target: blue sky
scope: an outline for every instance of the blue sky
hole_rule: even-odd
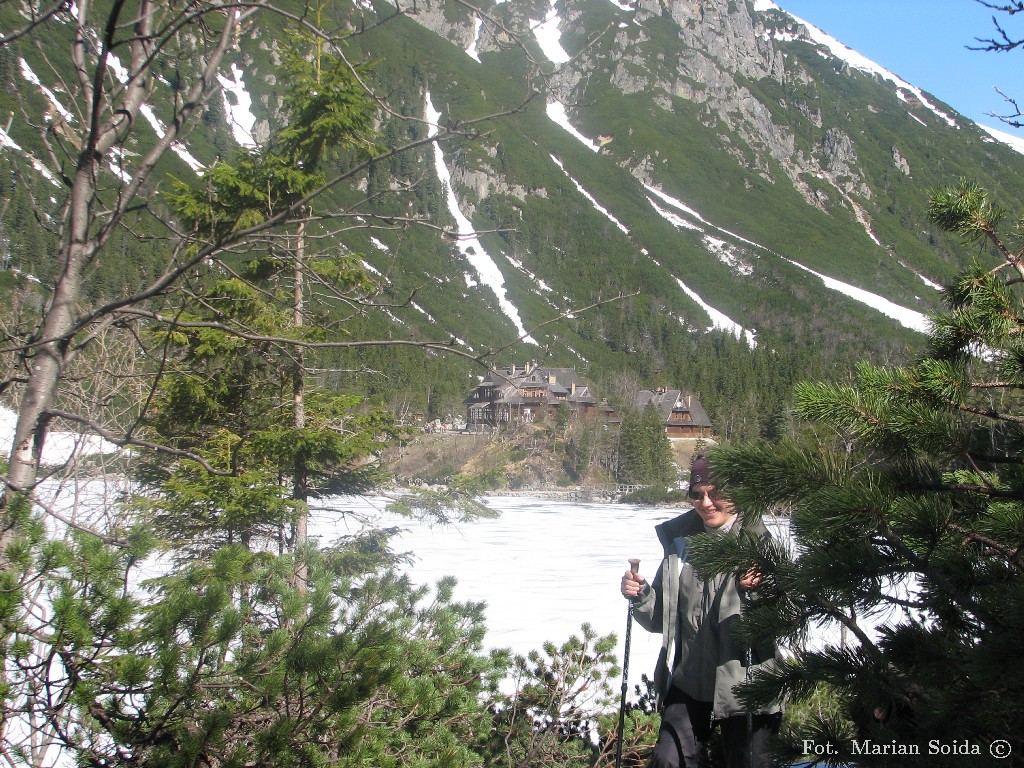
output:
[[[1024,48],[1009,52],[989,52],[968,50],[967,46],[979,46],[978,38],[996,37],[993,15],[1013,38],[1024,38],[1024,19],[993,11],[972,0],[774,0],[778,6],[814,25],[836,39],[912,84],[933,95],[975,121],[1023,137],[1024,130],[1010,128],[989,113],[1005,114],[1011,109],[996,90],[996,86],[1024,106]]]

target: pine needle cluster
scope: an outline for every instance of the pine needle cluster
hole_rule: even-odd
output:
[[[979,186],[966,182],[932,194],[931,220],[979,249],[975,264],[944,290],[948,311],[934,318],[927,357],[908,367],[861,365],[850,384],[801,384],[796,391],[796,414],[807,427],[806,436],[776,445],[745,445],[718,449],[714,461],[744,514],[787,512],[791,546],[767,549],[742,540],[731,550],[709,550],[707,568],[724,572],[755,560],[766,577],[740,629],[751,639],[774,637],[790,650],[783,664],[743,685],[743,696],[752,703],[784,695],[799,707],[827,695],[830,705],[802,709],[799,726],[787,730],[782,753],[835,765],[984,765],[1009,750],[1013,759],[1024,757],[1024,665],[1018,645],[1024,629],[1024,349],[1024,267],[1021,247],[999,234],[1007,216]]]

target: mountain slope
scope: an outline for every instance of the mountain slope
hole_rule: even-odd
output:
[[[595,378],[623,369],[727,399],[721,377],[694,370],[694,360],[727,359],[715,328],[764,356],[799,350],[803,360],[785,377],[832,370],[860,357],[901,360],[919,351],[928,314],[939,308],[938,286],[976,255],[932,228],[926,217],[928,191],[968,175],[1008,203],[1024,199],[1024,157],[939,102],[764,0],[642,0],[633,5],[606,0],[482,3],[477,9],[455,0],[430,0],[400,11],[383,0],[331,6],[337,23],[354,32],[344,47],[350,58],[373,62],[368,74],[387,107],[379,122],[381,144],[393,148],[451,128],[452,136],[373,163],[353,187],[336,190],[328,204],[352,221],[332,246],[356,253],[381,285],[388,305],[349,324],[349,333],[447,340],[474,355],[501,348],[502,358],[531,356],[581,368]],[[47,280],[46,231],[32,224],[28,199],[44,203],[59,186],[59,170],[48,165],[32,117],[54,135],[74,127],[75,115],[63,84],[72,80],[68,62],[15,43],[0,49],[0,107],[11,115],[0,137],[0,181],[12,196],[2,214],[8,264],[16,271]],[[187,179],[249,137],[263,138],[277,121],[285,82],[278,80],[284,21],[265,16],[240,42],[230,71],[224,71],[225,100],[211,103],[199,125],[164,163],[163,172]],[[159,262],[133,243],[130,265],[111,257],[92,276],[95,291],[117,292],[126,274]],[[153,88],[148,123],[138,127],[140,147],[159,133],[178,74],[161,70]],[[473,372],[456,361],[431,361],[426,368],[452,367],[450,374],[421,372],[395,378],[446,377],[447,404],[455,401]],[[325,368],[388,367],[380,357],[334,354]],[[134,159],[128,150],[109,163],[113,191]],[[369,390],[390,391],[407,383],[362,383]],[[420,365],[405,358],[399,369],[409,372]]]
[[[537,7],[516,11],[504,3],[491,9],[525,41],[537,40],[536,62],[551,69],[544,91],[522,114],[503,120],[493,137],[451,162],[455,192],[479,231],[516,225],[517,237],[484,239],[515,282],[525,271],[562,295],[604,295],[618,286],[656,296],[691,328],[711,325],[715,309],[739,327],[764,332],[781,327],[795,333],[814,327],[818,317],[856,338],[900,331],[815,277],[804,268],[882,296],[907,309],[905,326],[921,329],[920,314],[936,309],[935,285],[950,277],[961,263],[955,246],[939,241],[923,216],[928,189],[967,175],[979,177],[1013,200],[1021,189],[1009,168],[1020,167],[1021,157],[910,85],[853,67],[822,44],[823,35],[796,22],[770,3],[674,3],[625,11],[610,3],[590,2],[556,9],[543,34],[527,25],[550,11]],[[470,43],[471,18],[455,19],[439,3],[433,11],[412,15],[456,48],[472,48],[480,63],[460,50],[442,65],[433,52],[429,88],[436,106],[451,119],[468,119],[488,107],[470,94],[495,94],[487,86],[490,75],[530,66],[510,50],[488,50],[486,34]],[[573,237],[554,243],[552,222],[572,222]],[[501,165],[491,161],[502,147]]]

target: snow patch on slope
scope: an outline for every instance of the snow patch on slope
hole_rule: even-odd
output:
[[[706,247],[711,253],[715,255],[734,272],[746,276],[753,274],[753,267],[749,264],[743,261],[741,257],[737,254],[735,246],[727,241],[705,234],[703,238]]]
[[[473,39],[470,45],[466,50],[467,55],[479,63],[480,61],[477,45],[479,40],[480,31],[482,26],[482,20],[479,15],[474,15],[474,34]]]
[[[204,169],[203,164],[197,159],[179,142],[175,141],[171,144],[171,148],[196,174],[201,174]],[[149,105],[140,106],[140,112],[151,126],[158,136],[163,137],[167,132],[166,128],[157,117]],[[129,80],[129,72],[120,62],[116,56],[107,52],[107,62],[117,78],[123,84],[127,84]]]
[[[545,293],[551,293],[552,289],[544,280],[526,268],[522,261],[506,255],[506,257],[511,264],[533,282],[534,282],[541,291]]]
[[[8,148],[21,153],[28,158],[35,170],[37,171],[53,185],[58,187],[62,186],[54,174],[40,161],[30,153],[25,150],[10,137],[3,128],[0,128],[0,149]]]
[[[600,152],[600,146],[590,139],[585,136],[572,126],[568,119],[566,112],[565,105],[554,99],[548,99],[546,106],[546,113],[551,120],[571,134],[588,148],[595,152]]]
[[[926,276],[915,270],[912,270],[923,283],[929,287],[935,290],[940,291],[944,290],[942,285],[932,280]]]
[[[241,70],[236,64],[232,63],[231,68],[231,78],[218,73],[218,80],[222,86],[224,106],[236,142],[242,147],[252,147],[256,144],[253,132],[257,121],[251,110],[251,98],[246,90]],[[234,97],[233,101],[227,97],[229,93]]]
[[[24,58],[19,58],[19,64],[22,76],[29,82],[37,87],[44,95],[51,105],[60,115],[64,120],[70,123],[74,121],[74,116],[61,103],[54,92],[43,84]],[[52,123],[52,118],[47,115],[47,121]]]
[[[978,127],[988,134],[993,140],[1004,143],[1019,153],[1024,154],[1024,136],[1011,134],[979,123]]]
[[[645,183],[644,188],[650,193],[677,210],[698,221],[703,227],[692,223],[672,212],[662,208],[649,196],[648,200],[657,212],[678,228],[682,227],[700,232],[704,235],[703,240],[708,251],[714,255],[736,273],[746,275],[752,274],[754,268],[737,255],[735,247],[730,243],[707,233],[704,228],[706,227],[726,235],[733,240],[737,240],[758,249],[768,251],[763,246],[742,236],[709,222],[695,210],[682,202]]]
[[[575,186],[580,193],[590,202],[595,209],[607,218],[621,231],[629,236],[629,229],[624,225],[613,215],[605,208],[598,203],[595,198],[586,191],[582,185],[567,172],[563,164],[555,155],[551,154],[550,157],[558,167]]]
[[[816,276],[829,288],[866,305],[887,316],[896,320],[906,328],[924,333],[928,333],[930,322],[925,314],[899,305],[878,295],[815,271],[790,259],[784,259],[795,266]],[[693,209],[681,202],[645,184],[647,191],[657,196],[662,200],[705,225],[739,240],[767,253],[774,253],[762,245],[712,224]],[[702,227],[695,225],[676,215],[671,217],[664,215],[668,212],[658,206],[653,199],[648,198],[655,210],[676,226],[699,230],[704,234],[705,243],[714,254],[714,245],[721,241],[708,235]],[[728,265],[733,266],[719,253],[715,253]]]
[[[456,221],[457,231],[456,245],[460,252],[476,271],[482,283],[490,288],[496,297],[501,310],[513,323],[521,339],[529,343],[537,345],[537,341],[525,330],[517,308],[511,303],[507,297],[502,274],[479,240],[470,221],[461,211],[451,183],[451,175],[446,165],[441,146],[435,141],[433,145],[436,171],[439,179],[445,188],[449,209]],[[428,90],[425,99],[425,117],[428,123],[428,137],[432,138],[438,135],[440,114],[434,107]]]
[[[880,296],[827,276],[787,258],[791,264],[821,279],[826,286],[853,299],[872,307],[883,314],[894,319],[906,328],[927,334],[931,326],[927,316],[922,313],[898,305]]]
[[[552,63],[557,64],[568,62],[571,58],[561,45],[559,27],[560,21],[554,0],[550,0],[549,9],[542,20],[530,19],[530,25],[536,40],[543,53]]]
[[[672,275],[683,292],[704,310],[711,320],[709,329],[719,329],[728,331],[738,339],[744,338],[752,349],[757,346],[755,331],[747,329],[704,301],[696,292],[679,278]],[[724,242],[707,236],[702,227],[693,223],[673,212],[658,205],[652,197],[647,197],[655,211],[678,229],[688,229],[697,231],[704,235],[705,243],[718,258],[722,258],[722,253],[716,253],[712,248],[714,244]],[[692,217],[710,226],[698,213],[681,202],[651,187],[644,185],[649,192]],[[658,266],[664,269],[664,265],[650,255],[647,249],[642,249],[642,253]]]
[[[684,293],[702,308],[709,316],[712,323],[708,330],[717,329],[724,330],[733,334],[735,338],[740,339],[745,338],[751,348],[757,347],[757,343],[754,331],[746,329],[721,312],[712,307],[702,300],[700,296],[676,276],[675,279],[677,283]]]
[[[763,246],[736,233],[718,226],[704,219],[697,211],[678,200],[651,186],[644,184],[644,188],[650,193],[657,196],[662,200],[678,210],[694,218],[702,224],[726,235],[734,239],[760,249],[767,250]]]
[[[703,232],[702,228],[666,208],[663,208],[656,203],[652,197],[648,199],[655,211],[671,224],[678,229],[689,229],[699,232]]]

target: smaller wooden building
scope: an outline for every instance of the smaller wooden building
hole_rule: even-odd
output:
[[[653,390],[641,390],[637,396],[636,407],[640,410],[644,410],[648,403],[652,404],[664,423],[666,432],[669,438],[699,438],[712,436],[712,425],[703,406],[697,398],[690,394],[677,389],[669,389],[661,387]]]

